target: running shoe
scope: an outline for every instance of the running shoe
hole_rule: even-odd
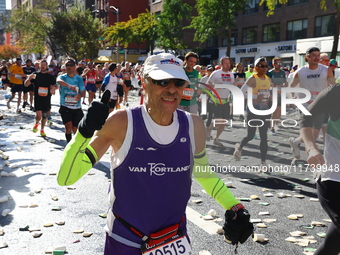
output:
[[[276,134],[275,129],[271,129],[270,131],[270,135],[275,136],[276,136]]]
[[[266,162],[262,162],[259,168],[259,171],[262,172],[267,173],[271,172],[271,168],[270,167]]]
[[[17,109],[17,113],[21,113],[21,109]]]
[[[41,129],[40,134],[42,137],[46,137],[46,134],[43,129],[42,131]]]
[[[129,103],[126,103],[126,107],[130,106],[129,105]]]
[[[291,137],[289,140],[289,141],[291,148],[292,153],[294,157],[294,158],[299,159],[300,159],[300,142],[295,139],[296,138]]]
[[[32,106],[30,106],[30,110],[33,111],[34,111],[34,107]]]
[[[234,158],[236,161],[240,161],[241,159],[241,155],[242,153],[240,149],[239,151],[240,145],[241,144],[237,143],[235,145],[235,150],[233,154]]]
[[[10,109],[11,109],[10,102],[7,102],[7,108]]]
[[[224,146],[220,141],[219,139],[214,139],[213,144],[218,146],[223,147]]]
[[[85,105],[86,105],[85,101],[83,101],[82,104]]]
[[[33,128],[33,132],[35,133],[39,130],[38,129],[39,124],[35,124]]]

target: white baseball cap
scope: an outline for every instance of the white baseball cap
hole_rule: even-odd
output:
[[[147,58],[144,63],[144,69],[143,73],[144,77],[148,76],[155,80],[170,79],[180,79],[185,80],[189,82],[189,80],[183,68],[183,62],[181,59],[177,58],[172,54],[168,53],[161,53],[156,55],[152,55]]]

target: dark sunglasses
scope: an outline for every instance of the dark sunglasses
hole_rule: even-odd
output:
[[[160,86],[165,87],[172,81],[173,81],[174,85],[177,87],[183,87],[186,83],[186,81],[181,79],[169,79],[157,80],[151,79],[153,83]]]
[[[266,68],[268,68],[268,65],[257,65],[257,67]]]
[[[67,64],[64,66],[69,67],[74,67],[76,65],[72,64]]]

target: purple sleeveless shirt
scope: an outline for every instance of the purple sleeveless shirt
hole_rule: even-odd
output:
[[[179,129],[175,138],[170,144],[164,145],[160,144],[153,140],[148,132],[142,116],[142,111],[141,106],[131,109],[133,120],[133,135],[130,149],[122,164],[113,170],[113,183],[115,199],[112,208],[113,212],[121,217],[137,229],[148,235],[180,222],[185,213],[186,206],[190,196],[193,155],[189,133],[189,123],[186,115],[182,110],[177,110],[179,125]],[[143,244],[141,238],[125,227],[116,219],[114,222],[112,232],[117,235],[138,244]],[[181,225],[180,229],[186,231],[186,220]]]

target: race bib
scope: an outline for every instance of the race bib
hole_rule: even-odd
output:
[[[48,88],[44,87],[39,87],[38,90],[38,95],[44,97],[48,95]]]
[[[21,79],[22,77],[23,76],[19,74],[15,74],[14,78],[15,77],[17,79]]]
[[[7,76],[5,75],[1,75],[1,79],[7,79]]]
[[[265,89],[261,90],[258,90],[258,95],[263,95],[263,100],[261,101],[267,101],[270,95],[270,94],[269,90]]]
[[[174,239],[170,239],[164,243],[157,245],[153,247],[149,247],[144,249],[142,249],[142,254],[145,255],[190,255],[192,254],[191,249],[191,247],[186,236],[178,237],[177,235],[177,239],[175,236]]]
[[[77,104],[76,97],[77,96],[73,96],[69,95],[65,97],[65,102],[66,106],[75,106]]]
[[[277,89],[278,94],[281,94],[281,87],[283,86],[279,85],[275,85],[275,86]]]
[[[194,93],[194,89],[190,88],[184,88],[183,92],[182,99],[187,100],[191,100],[193,97]]]
[[[307,102],[309,104],[313,102],[316,98],[320,92],[312,91],[310,91],[311,95],[311,99]]]
[[[88,80],[88,83],[90,83],[94,84],[95,82],[95,78],[88,78],[87,82]]]
[[[116,100],[118,97],[117,91],[114,91],[112,94],[112,99]]]
[[[238,78],[236,85],[240,86],[244,84],[245,80],[244,78]]]

